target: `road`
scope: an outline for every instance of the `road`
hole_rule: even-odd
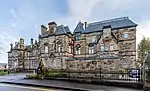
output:
[[[30,86],[28,87],[28,86],[18,86],[18,85],[10,85],[10,84],[0,84],[0,91],[64,91],[65,90],[47,89],[47,88],[31,87]],[[65,91],[66,91],[66,90]]]
[[[12,74],[4,76],[0,76],[0,82],[8,82],[19,83],[32,84],[41,85],[48,86],[57,87],[61,87],[65,88],[63,87],[72,88],[77,88],[88,89],[90,91],[144,91],[142,90],[132,89],[128,88],[116,87],[111,86],[99,85],[89,84],[70,82],[55,80],[27,80],[23,78],[26,76],[26,73],[20,73],[22,74],[18,73],[20,74]],[[42,88],[38,87],[24,86],[20,85],[16,85],[4,84],[0,83],[0,91],[62,91],[64,90],[52,89]]]

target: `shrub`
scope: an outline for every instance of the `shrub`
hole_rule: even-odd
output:
[[[0,70],[0,75],[4,75],[8,74],[8,71],[4,70]]]

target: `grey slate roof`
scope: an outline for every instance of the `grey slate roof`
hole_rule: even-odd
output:
[[[84,31],[83,24],[80,22],[79,22],[76,27],[73,33],[81,32]]]
[[[88,24],[88,27],[83,31],[81,32],[83,33],[87,33],[99,31],[102,31],[103,27],[106,26],[111,26],[112,29],[124,28],[125,27],[137,26],[138,25],[133,22],[127,17],[122,17],[120,18],[119,18],[108,20],[97,22]]]
[[[17,43],[14,47],[13,49],[18,49],[19,45],[19,42],[17,42]]]
[[[63,34],[67,34],[67,33],[63,25],[59,25],[61,26],[57,26],[57,28],[55,34],[58,35]]]
[[[44,35],[41,35],[42,37],[47,36],[49,35],[49,31],[47,31],[42,34]]]
[[[25,46],[26,51],[27,50],[30,50],[31,46],[32,45],[29,45]]]
[[[68,26],[63,27],[65,28],[66,32],[71,34],[70,30]]]
[[[46,31],[43,35],[39,35],[39,37],[45,37],[51,35],[57,35],[66,34],[70,34],[71,33],[69,27],[67,26],[61,25],[56,27],[56,32],[54,34],[50,34],[49,31]]]

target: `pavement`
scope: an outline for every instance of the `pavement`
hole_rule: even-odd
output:
[[[0,82],[3,83],[12,84],[28,86],[37,87],[51,88],[66,90],[70,90],[85,91],[144,91],[142,90],[134,89],[119,87],[108,86],[102,85],[89,84],[83,83],[70,82],[66,81],[52,80],[28,80],[23,78],[27,75],[24,73],[21,74],[13,74],[6,76],[0,76]]]

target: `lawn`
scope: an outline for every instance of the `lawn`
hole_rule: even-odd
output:
[[[0,76],[3,75],[9,74],[8,73],[8,71],[4,70],[0,70]]]

